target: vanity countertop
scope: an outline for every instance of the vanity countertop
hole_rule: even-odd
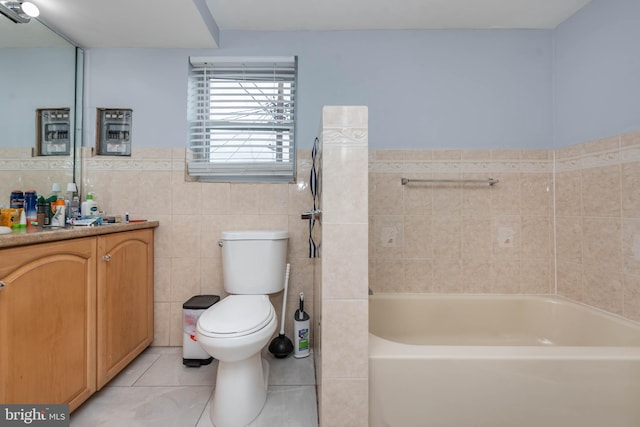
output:
[[[64,228],[51,228],[35,227],[19,230],[15,230],[10,234],[6,234],[0,235],[0,249],[3,248],[58,241],[94,236],[113,233],[159,227],[159,221],[142,221],[144,222],[126,223],[116,223],[90,227],[84,226],[68,226]]]

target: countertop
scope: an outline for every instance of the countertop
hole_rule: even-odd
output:
[[[144,222],[108,224],[90,227],[84,226],[68,226],[64,228],[54,228],[32,227],[25,229],[15,230],[10,234],[6,234],[0,235],[0,248],[4,248],[49,242],[59,241],[92,236],[144,229],[159,227],[159,221],[144,221]]]

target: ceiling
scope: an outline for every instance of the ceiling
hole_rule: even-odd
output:
[[[591,0],[396,0],[392,1],[370,0],[126,0],[30,0],[39,6],[41,13],[39,20],[63,34],[69,40],[82,47],[218,48],[218,30],[259,30],[268,31],[299,30],[369,30],[400,29],[482,29],[505,28],[553,29],[589,2]],[[0,15],[0,33],[7,24],[27,27],[32,24],[13,24]]]

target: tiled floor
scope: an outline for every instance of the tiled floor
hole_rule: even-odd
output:
[[[178,347],[151,347],[144,352],[112,381],[71,414],[71,427],[211,427],[208,402],[214,389],[217,362],[198,368],[187,368],[182,365],[182,349]],[[270,376],[267,400],[264,409],[249,427],[317,427],[317,412],[313,358],[296,359],[291,356],[285,359],[277,359],[265,351],[264,356],[270,364]]]

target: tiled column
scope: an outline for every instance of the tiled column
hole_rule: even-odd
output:
[[[368,425],[368,111],[366,107],[337,107],[324,107],[322,116],[321,175],[321,258],[315,268],[319,269],[316,296],[320,298],[320,319],[316,319],[316,353],[320,425],[330,427],[355,427]]]

